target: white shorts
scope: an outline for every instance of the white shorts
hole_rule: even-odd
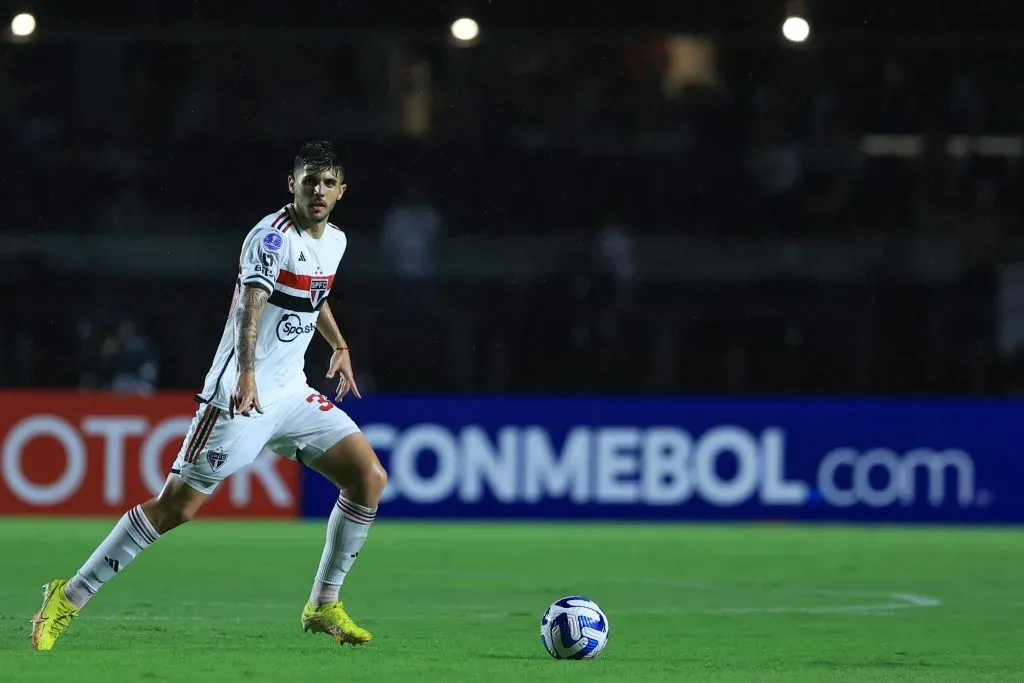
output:
[[[232,418],[227,411],[208,404],[200,406],[193,419],[171,471],[192,488],[210,495],[219,483],[253,462],[265,448],[285,457],[307,465],[344,438],[360,431],[349,416],[317,391],[307,387],[307,392],[283,398],[266,408],[263,414],[251,411],[248,417],[237,414]]]

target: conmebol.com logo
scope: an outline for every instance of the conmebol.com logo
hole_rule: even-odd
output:
[[[772,427],[756,432],[733,425],[718,426],[696,435],[677,427],[574,427],[558,440],[545,428],[536,426],[507,426],[494,431],[470,424],[458,430],[428,423],[401,429],[379,424],[365,427],[366,436],[387,460],[390,477],[384,500],[399,498],[424,505],[450,499],[472,504],[488,496],[502,503],[525,503],[564,498],[576,504],[637,504],[669,506],[700,500],[722,508],[755,501],[768,506],[797,506],[819,504],[843,508],[858,506],[881,508],[897,505],[966,508],[991,504],[991,494],[976,489],[975,465],[970,453],[956,449],[915,448],[905,451],[880,448],[861,450],[840,446],[810,457],[804,453],[799,471],[787,459],[787,435],[783,428]]]
[[[822,459],[817,476],[818,491],[825,502],[838,507],[846,507],[862,504],[872,507],[886,507],[894,504],[913,505],[920,499],[932,508],[945,505],[952,482],[955,493],[952,503],[961,508],[991,504],[991,494],[976,491],[974,462],[968,453],[957,449],[940,450],[917,448],[902,454],[889,449],[879,448],[861,452],[851,448],[838,448],[831,451]]]

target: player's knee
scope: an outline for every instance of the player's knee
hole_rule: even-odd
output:
[[[164,519],[167,530],[173,529],[190,521],[195,517],[195,512],[186,508],[173,508],[166,511]]]
[[[158,533],[163,534],[193,519],[205,500],[207,496],[191,488],[183,481],[177,478],[171,477],[159,496],[143,506],[147,515]]]
[[[371,461],[360,467],[355,477],[340,487],[347,494],[356,498],[355,502],[371,507],[376,507],[387,483],[387,473],[375,457]]]
[[[382,494],[387,483],[387,472],[379,462],[375,459],[371,466],[364,473],[363,480],[363,485],[368,495],[375,501],[379,499]]]

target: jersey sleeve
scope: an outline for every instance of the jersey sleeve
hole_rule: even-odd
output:
[[[240,262],[240,279],[242,286],[260,286],[272,294],[285,256],[284,253],[287,247],[282,233],[274,228],[267,227],[254,230],[246,241],[242,251]]]

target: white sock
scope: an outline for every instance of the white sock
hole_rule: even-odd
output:
[[[326,541],[309,600],[312,605],[322,605],[338,600],[340,588],[344,581],[367,537],[370,526],[375,516],[376,510],[353,503],[339,494],[339,498],[330,515],[327,528]]]
[[[161,537],[153,527],[139,505],[127,511],[103,541],[65,587],[65,595],[80,610],[98,590],[121,571],[141,552]]]

